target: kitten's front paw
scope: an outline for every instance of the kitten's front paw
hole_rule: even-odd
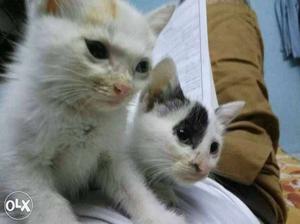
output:
[[[135,224],[187,224],[184,217],[168,211],[169,212],[167,212],[163,214],[158,214],[160,213],[155,214],[151,217],[141,219],[133,222]]]
[[[168,207],[166,208],[176,208],[176,207],[178,203],[177,197],[175,193],[173,188],[165,184],[159,182],[151,186],[151,188],[155,193],[160,200]]]
[[[168,214],[164,217],[163,218],[160,223],[163,224],[187,224],[187,223],[184,217],[174,213],[169,212],[169,214]]]

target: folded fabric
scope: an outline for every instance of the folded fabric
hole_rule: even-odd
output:
[[[278,22],[282,38],[283,48],[285,58],[300,58],[300,5],[299,0],[277,0],[275,3],[275,9]]]
[[[230,224],[234,223],[243,224],[260,224],[259,220],[254,215],[246,205],[230,192],[212,179],[207,178],[194,186],[188,187],[179,187],[175,190],[178,197],[179,210],[184,213],[187,219],[187,223],[192,224]],[[115,210],[97,202],[96,198],[101,198],[101,193],[97,192],[93,192],[84,202],[78,202],[74,205],[74,209],[81,222],[87,224],[130,224],[132,223],[127,217],[123,216]]]

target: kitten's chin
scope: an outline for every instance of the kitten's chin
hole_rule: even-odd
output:
[[[96,105],[95,106],[95,110],[99,112],[110,112],[118,110],[124,107],[125,107],[126,103],[127,102],[121,101],[123,102],[107,102]]]
[[[89,115],[95,113],[104,113],[116,111],[121,109],[125,107],[130,101],[130,99],[124,99],[122,100],[115,100],[109,101],[97,100],[91,101],[87,103],[86,101],[78,102],[75,104],[67,104],[65,105],[67,109],[72,111],[76,113],[76,114]]]
[[[106,102],[101,102],[101,104],[98,109],[101,111],[114,111],[124,107],[126,107],[127,104],[131,101],[132,97],[128,97],[124,99],[119,99],[104,101]]]
[[[118,110],[122,108],[126,107],[127,104],[131,101],[132,97],[133,96],[129,96],[125,98],[117,98],[106,100],[95,100],[92,104],[93,109],[99,112],[110,112]]]

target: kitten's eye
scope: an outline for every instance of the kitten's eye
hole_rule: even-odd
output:
[[[210,154],[215,155],[219,152],[219,144],[217,142],[213,142],[211,145],[210,150]]]
[[[176,134],[177,134],[178,139],[183,143],[188,144],[190,140],[189,137],[190,137],[185,129],[178,129]]]
[[[148,73],[150,70],[150,62],[146,59],[141,60],[138,64],[137,64],[135,68],[135,72],[140,73]]]
[[[89,51],[92,55],[93,56],[98,59],[104,60],[109,58],[109,54],[107,48],[102,42],[98,41],[89,40],[85,40],[87,47]]]

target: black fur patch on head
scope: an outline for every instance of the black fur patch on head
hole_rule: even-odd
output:
[[[187,145],[191,145],[194,150],[199,145],[203,138],[206,132],[208,125],[208,113],[205,107],[203,107],[200,103],[196,103],[186,117],[176,125],[173,127],[173,131],[174,135],[177,135],[178,139],[183,143]]]

